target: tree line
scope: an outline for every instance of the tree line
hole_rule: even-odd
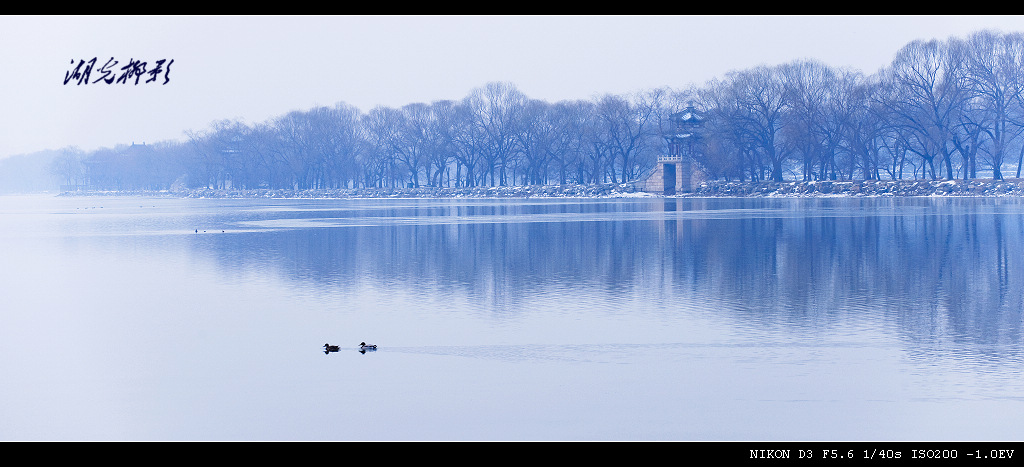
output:
[[[409,104],[398,108],[380,106],[365,112],[345,103],[292,112],[255,125],[229,120],[217,121],[204,130],[186,132],[187,140],[104,148],[89,152],[66,147],[51,168],[64,184],[115,190],[164,190],[179,187],[298,189],[429,186],[454,187],[623,182],[636,180],[653,169],[658,155],[667,151],[664,136],[672,132],[670,115],[693,105],[705,119],[694,159],[706,178],[747,181],[886,179],[1007,177],[1019,177],[1024,160],[1024,34],[980,31],[963,38],[912,41],[897,52],[889,65],[870,75],[808,59],[729,72],[724,77],[683,89],[664,87],[622,95],[607,94],[590,99],[550,102],[529,98],[510,82],[490,82],[461,99]]]

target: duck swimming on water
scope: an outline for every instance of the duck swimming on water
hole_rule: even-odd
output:
[[[377,349],[377,345],[369,345],[364,342],[360,342],[360,350],[375,350]]]
[[[325,351],[324,349],[325,354],[329,352],[338,352],[341,348],[337,345],[332,345],[325,343],[324,347]]]

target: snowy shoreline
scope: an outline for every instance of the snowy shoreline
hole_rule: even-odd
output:
[[[606,198],[716,197],[804,197],[941,196],[971,197],[1024,196],[1024,179],[976,180],[901,180],[738,182],[715,181],[703,182],[694,187],[693,191],[669,196],[641,191],[632,183],[611,184],[522,186],[490,187],[436,187],[291,190],[279,189],[196,189],[180,191],[86,191],[64,192],[59,196],[156,196],[186,198],[348,199],[355,198],[378,199],[431,198]]]
[[[1000,180],[984,179],[962,180],[868,180],[846,181],[795,181],[773,182],[731,182],[717,181],[701,183],[693,192],[678,196],[723,197],[824,197],[880,196],[898,197],[921,196],[980,197],[1007,196],[1024,196],[1024,179],[1006,179]]]

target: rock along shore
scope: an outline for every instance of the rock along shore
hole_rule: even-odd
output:
[[[1024,196],[1024,179],[975,179],[971,180],[871,180],[849,181],[795,181],[773,182],[734,182],[714,181],[701,183],[690,193],[680,196],[727,197],[790,197],[813,196],[979,196],[983,197],[996,196]]]
[[[96,195],[119,196],[159,196],[189,198],[374,198],[596,198],[659,197],[664,195],[640,191],[633,183],[608,184],[487,187],[435,187],[292,190],[280,189],[196,189],[181,191],[83,191],[62,193],[61,196],[85,196]],[[898,180],[741,182],[709,181],[698,184],[692,192],[676,194],[677,197],[828,197],[851,196],[1024,196],[1024,179],[976,180]]]
[[[554,185],[487,187],[439,187],[393,188],[325,189],[301,190],[279,189],[195,189],[179,191],[83,191],[62,193],[61,196],[87,196],[91,195],[158,196],[192,198],[348,198],[525,198],[537,197],[558,198],[650,197],[661,196],[640,191],[631,183],[615,184],[610,183],[586,185]]]

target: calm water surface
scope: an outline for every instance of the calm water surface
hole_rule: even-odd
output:
[[[233,200],[106,197],[5,196],[0,205],[0,440],[1008,440],[1024,439],[1024,257],[1024,203],[1016,199],[650,199],[588,200]],[[376,352],[357,352],[360,340],[380,345]],[[341,352],[324,354],[323,343],[341,345]]]

